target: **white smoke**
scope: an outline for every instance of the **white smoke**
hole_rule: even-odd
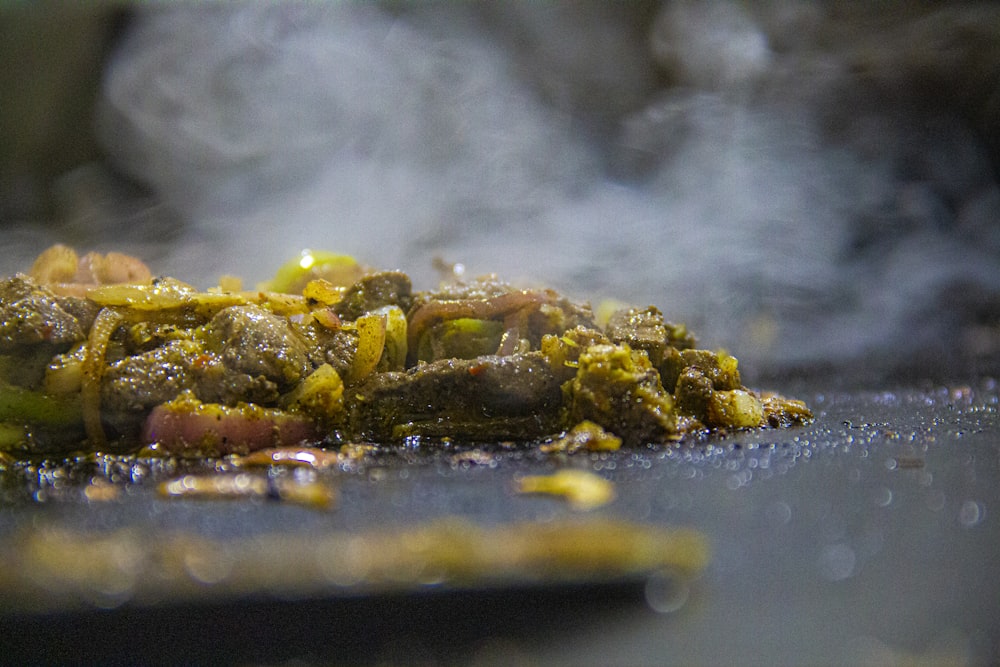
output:
[[[211,284],[221,273],[238,273],[252,285],[305,246],[349,252],[376,266],[405,269],[425,288],[434,286],[433,257],[463,263],[471,274],[494,272],[511,279],[553,285],[581,298],[611,297],[659,305],[671,319],[688,322],[707,345],[729,347],[748,365],[834,361],[884,353],[898,360],[923,347],[948,346],[969,321],[969,304],[948,303],[956,289],[1000,293],[1000,194],[985,145],[956,112],[920,108],[857,75],[859,54],[879,60],[831,8],[786,0],[755,4],[677,0],[662,5],[596,3],[381,6],[366,4],[177,5],[144,11],[135,19],[106,72],[100,129],[105,148],[118,168],[153,189],[185,222],[159,263],[161,268]],[[879,31],[857,31],[877,43]]]

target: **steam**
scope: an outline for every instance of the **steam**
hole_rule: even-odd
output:
[[[151,189],[183,222],[158,249],[161,268],[211,285],[221,273],[239,273],[252,285],[305,246],[348,252],[375,266],[406,269],[422,288],[435,285],[434,257],[464,264],[471,275],[492,272],[516,281],[548,284],[595,302],[606,297],[660,306],[670,319],[688,322],[707,345],[728,347],[748,365],[817,363],[884,354],[898,361],[923,348],[954,348],[969,326],[982,324],[982,301],[955,303],[956,290],[994,300],[1000,291],[1000,195],[987,147],[961,115],[948,108],[929,110],[886,85],[857,77],[858,52],[881,63],[822,5],[777,0],[757,5],[679,0],[661,6],[593,3],[476,5],[446,3],[392,10],[369,4],[178,5],[147,10],[136,18],[106,73],[100,130],[115,166]]]

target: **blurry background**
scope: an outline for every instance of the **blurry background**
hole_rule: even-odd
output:
[[[596,303],[606,297],[659,306],[671,320],[687,322],[707,347],[726,347],[741,359],[745,379],[846,368],[863,380],[925,376],[952,378],[1000,371],[1000,6],[988,3],[637,0],[628,3],[580,2],[165,4],[139,8],[115,3],[22,3],[0,10],[0,220],[4,241],[0,271],[26,270],[36,253],[56,240],[88,249],[132,250],[158,271],[209,287],[224,273],[240,274],[251,286],[305,247],[347,252],[374,266],[408,270],[419,288],[432,288],[440,278],[433,260],[462,264],[470,277],[493,271],[514,282],[543,283]]]

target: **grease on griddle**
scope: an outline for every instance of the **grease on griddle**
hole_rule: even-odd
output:
[[[337,495],[330,485],[321,481],[245,473],[190,474],[159,484],[157,488],[159,495],[168,498],[206,500],[248,499],[265,500],[276,500],[303,505],[317,509],[328,509],[334,506]]]

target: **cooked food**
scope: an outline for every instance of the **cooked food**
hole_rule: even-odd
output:
[[[580,510],[590,510],[611,502],[615,496],[614,486],[611,482],[587,470],[573,469],[563,469],[549,475],[531,475],[521,478],[518,485],[518,492],[528,494],[546,494],[565,497],[574,508]]]
[[[210,539],[193,532],[165,531],[149,526],[94,532],[59,526],[17,530],[0,543],[0,553],[5,565],[3,584],[5,610],[60,611],[96,605],[113,608],[128,602],[141,606],[169,600],[175,602],[220,601],[254,592],[290,593],[297,599],[315,595],[329,596],[339,590],[355,593],[414,591],[442,584],[481,590],[487,586],[627,580],[657,572],[692,578],[706,567],[710,557],[709,539],[701,532],[688,528],[668,528],[597,517],[585,520],[513,523],[485,526],[461,517],[448,517],[406,526],[382,526],[351,531],[295,532]]]
[[[280,270],[274,280],[256,290],[242,290],[236,279],[225,278],[219,288],[202,291],[174,278],[154,277],[140,260],[120,254],[78,256],[72,249],[59,245],[42,254],[29,272],[0,281],[0,448],[14,456],[48,455],[78,451],[131,452],[151,447],[170,454],[217,456],[304,445],[337,446],[347,443],[458,440],[470,442],[516,441],[564,449],[608,449],[679,441],[689,434],[706,430],[786,426],[812,418],[802,402],[759,394],[742,386],[736,359],[726,353],[701,350],[685,327],[667,322],[656,307],[621,309],[600,325],[589,307],[546,289],[519,289],[492,277],[415,292],[404,272],[370,270],[346,256],[309,252]]]

